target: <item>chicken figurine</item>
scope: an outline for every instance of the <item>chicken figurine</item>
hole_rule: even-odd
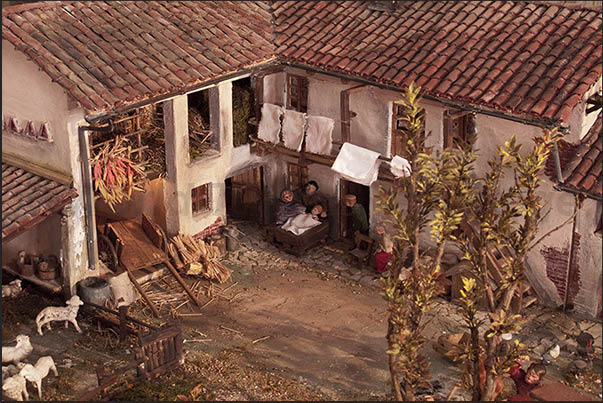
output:
[[[544,361],[548,364],[549,364],[560,355],[560,345],[556,344],[550,348],[542,357]]]
[[[576,349],[579,356],[583,359],[590,361],[594,360],[594,347],[593,345],[594,341],[594,337],[590,334],[585,332],[581,332],[577,339],[576,338],[577,345]]]

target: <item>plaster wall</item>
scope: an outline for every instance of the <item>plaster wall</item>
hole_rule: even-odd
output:
[[[587,104],[586,102],[591,96],[600,92],[602,87],[602,80],[600,76],[598,81],[594,84],[575,107],[570,116],[568,122],[569,132],[564,139],[569,142],[575,143],[582,139],[588,132],[596,120],[600,110],[594,111],[587,115],[585,110],[592,105]]]
[[[286,102],[286,94],[285,89],[286,77],[285,72],[278,72],[265,76],[263,82],[264,86],[263,91],[263,102],[269,103],[281,106],[285,106]]]
[[[37,131],[43,122],[48,122],[54,141],[53,143],[30,139],[3,130],[2,137],[2,149],[4,153],[8,153],[36,163],[41,166],[71,176],[71,165],[68,156],[70,145],[67,128],[67,123],[70,109],[67,95],[62,87],[55,83],[30,60],[22,53],[18,51],[8,41],[2,40],[2,117],[14,117],[18,119],[24,129],[28,121],[33,121]]]
[[[42,255],[46,256],[52,254],[59,257],[61,246],[61,241],[60,237],[52,236],[48,234],[56,234],[57,230],[60,226],[60,214],[56,213],[49,216],[45,221],[26,231],[10,241],[2,245],[2,265],[14,262],[17,257],[17,253],[22,250],[29,254],[36,255]]]
[[[232,118],[232,82],[223,82],[210,88],[210,123],[212,131],[219,134],[220,150],[214,154],[203,157],[195,161],[190,161],[188,150],[188,101],[186,96],[180,96],[166,102],[164,108],[166,143],[166,159],[167,175],[163,190],[165,205],[166,228],[168,236],[173,236],[179,232],[195,235],[213,223],[220,216],[226,223],[225,179],[243,171],[252,166],[266,163],[261,157],[251,155],[249,145],[243,145],[233,149],[232,142],[233,129]],[[208,183],[210,187],[210,209],[193,215],[192,209],[191,196],[192,188]],[[265,175],[270,176],[271,169],[265,169]]]
[[[102,199],[98,199],[95,204],[95,211],[97,215],[113,220],[134,219],[140,220],[143,214],[149,216],[153,222],[160,226],[166,231],[166,215],[164,197],[164,185],[165,179],[161,178],[157,178],[147,182],[144,192],[132,191],[131,199],[114,206],[115,211],[114,213]]]
[[[598,303],[602,290],[601,276],[603,259],[601,246],[602,238],[600,233],[595,233],[596,228],[602,214],[602,203],[591,199],[586,199],[579,211],[576,217],[576,232],[580,234],[580,246],[576,254],[577,264],[579,269],[580,285],[579,291],[574,299],[574,308],[576,312],[592,318],[596,317],[598,313]]]

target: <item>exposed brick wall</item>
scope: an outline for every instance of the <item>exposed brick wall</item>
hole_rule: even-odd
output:
[[[578,145],[573,144],[568,142],[564,140],[560,140],[557,144],[558,144],[559,155],[561,167],[562,171],[575,157],[575,153]],[[551,152],[548,157],[545,166],[545,173],[549,179],[557,183],[557,177],[553,153]]]
[[[544,247],[539,251],[545,260],[547,276],[555,285],[561,300],[565,300],[566,288],[566,274],[568,265],[569,253],[569,246],[562,249],[551,247]],[[568,284],[569,292],[567,300],[569,304],[573,304],[574,299],[578,293],[581,285],[578,252],[580,245],[580,235],[574,232],[574,239],[573,258],[571,272],[571,276]]]
[[[221,231],[221,227],[223,227],[224,223],[221,216],[219,216],[213,223],[204,229],[200,232],[194,235],[193,238],[197,240],[200,239],[204,239],[212,235],[219,234]]]

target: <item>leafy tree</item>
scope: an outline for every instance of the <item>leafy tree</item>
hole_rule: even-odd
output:
[[[430,148],[425,147],[425,142],[423,114],[419,105],[419,89],[411,85],[403,95],[403,99],[395,103],[405,108],[405,116],[399,119],[404,121],[406,128],[400,135],[406,148],[411,171],[408,177],[396,179],[392,188],[388,190],[381,189],[381,196],[377,204],[393,227],[396,246],[392,260],[391,276],[383,280],[384,290],[383,295],[388,304],[388,345],[389,365],[394,392],[397,400],[415,401],[415,392],[418,387],[427,387],[429,376],[429,363],[420,351],[426,340],[421,334],[424,327],[423,315],[431,308],[434,298],[438,295],[440,287],[437,281],[440,271],[440,263],[447,241],[456,239],[453,234],[462,220],[466,198],[473,190],[467,186],[472,164],[474,160],[472,155],[453,150],[446,150],[437,159]],[[435,258],[429,258],[426,254],[427,248],[422,248],[420,234],[428,227],[430,228],[431,238],[435,244]],[[403,196],[407,203],[403,208],[398,203],[398,195]],[[406,261],[412,261],[409,268],[404,268]]]
[[[521,329],[520,315],[512,313],[511,304],[514,294],[521,291],[524,278],[527,255],[535,244],[534,240],[543,215],[544,200],[537,193],[546,162],[552,147],[559,137],[556,129],[548,130],[544,129],[541,137],[536,138],[533,149],[525,154],[521,153],[521,145],[517,144],[515,137],[498,147],[496,156],[488,161],[489,169],[483,178],[473,180],[471,186],[476,186],[481,190],[467,198],[467,213],[480,227],[473,238],[465,233],[459,238],[459,244],[464,254],[463,258],[470,263],[470,275],[464,278],[460,310],[471,337],[461,356],[465,364],[464,385],[472,391],[472,400],[494,400],[496,393],[497,378],[508,371],[525,347],[518,343],[507,345],[502,342],[502,333],[517,333]],[[510,248],[515,254],[502,262],[502,281],[497,289],[493,290],[489,283],[486,250],[491,245]],[[480,327],[484,323],[477,318],[477,305],[485,295],[488,313],[488,328],[480,334]],[[513,176],[513,184],[506,189],[502,188],[502,180],[509,171]],[[465,154],[473,154],[473,150],[465,149]]]

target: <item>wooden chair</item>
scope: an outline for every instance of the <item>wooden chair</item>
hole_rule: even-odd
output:
[[[359,232],[357,232],[354,237],[355,241],[355,248],[349,251],[349,253],[351,256],[352,262],[355,262],[359,266],[364,265],[368,265],[369,263],[373,247],[374,241],[372,238]]]

